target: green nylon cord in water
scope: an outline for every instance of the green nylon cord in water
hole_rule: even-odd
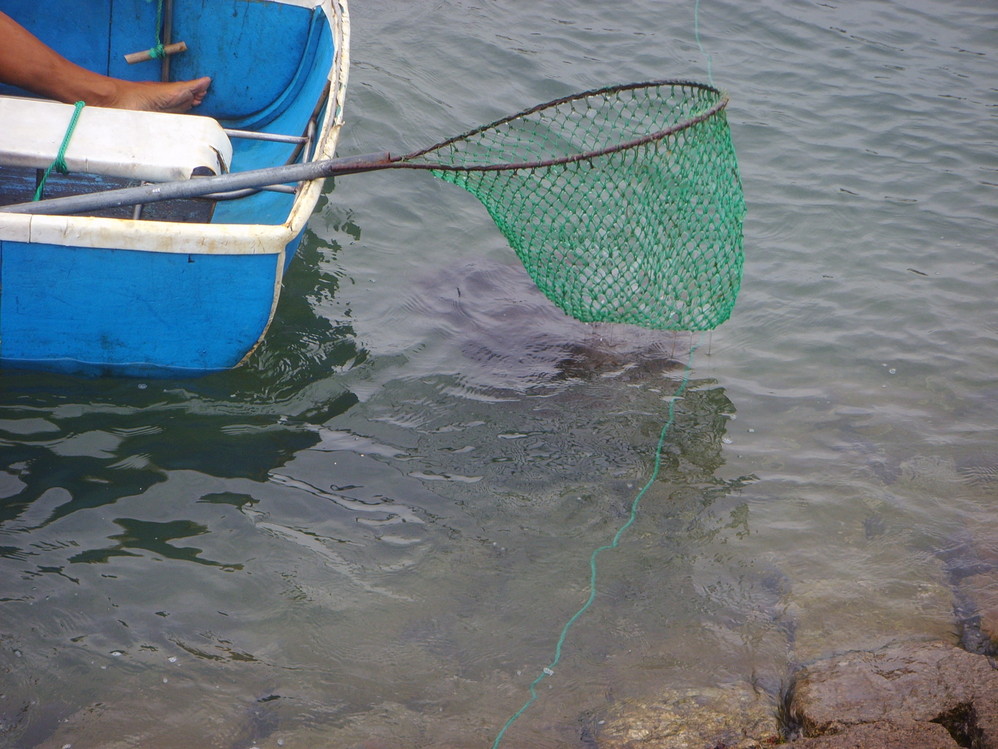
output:
[[[697,346],[693,345],[690,352],[690,358],[679,386],[669,402],[667,419],[660,431],[654,455],[653,469],[647,482],[637,494],[632,502],[628,519],[618,530],[610,543],[596,548],[592,553],[589,560],[590,572],[589,597],[579,610],[568,619],[561,631],[552,661],[529,686],[530,698],[504,725],[493,742],[492,749],[497,749],[509,728],[533,703],[538,697],[536,688],[543,679],[554,674],[554,669],[561,660],[562,649],[572,626],[592,606],[597,594],[597,557],[601,552],[618,548],[622,535],[635,523],[641,500],[657,479],[660,473],[662,452],[666,438],[675,420],[676,412],[676,403],[686,390],[693,367],[693,354]]]
[[[43,195],[46,183],[49,176],[53,170],[57,171],[62,174],[68,174],[69,171],[65,161],[65,155],[79,119],[81,112],[85,105],[84,101],[76,101],[74,111],[56,156],[52,163],[46,170],[40,179],[32,201],[39,201]]]
[[[713,87],[714,84],[712,73],[712,58],[706,51],[701,41],[699,21],[699,14],[700,0],[696,0],[694,7],[694,36],[701,54],[706,58],[708,80]]]

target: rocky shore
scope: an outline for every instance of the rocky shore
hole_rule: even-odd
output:
[[[625,708],[602,726],[598,742],[599,749],[763,749],[777,745],[797,749],[998,749],[998,670],[993,659],[940,641],[898,643],[875,651],[849,653],[806,666],[797,673],[779,706],[746,685],[664,695],[661,699]]]
[[[599,749],[765,749],[773,746],[804,749],[998,749],[998,528],[989,533],[976,533],[969,547],[954,550],[943,562],[955,617],[952,641],[908,635],[871,650],[852,650],[814,659],[794,669],[779,696],[756,688],[747,681],[709,689],[664,691],[647,701],[618,706],[602,723],[594,744]]]
[[[796,749],[845,749],[849,747],[876,747],[906,749],[954,749],[961,747],[988,749],[998,746],[998,672],[992,659],[940,642],[898,644],[872,652],[853,653],[811,665],[799,673],[790,692],[787,711],[789,722],[805,737],[790,744]]]

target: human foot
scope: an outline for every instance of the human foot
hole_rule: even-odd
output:
[[[161,83],[157,82],[135,82],[117,81],[117,90],[113,99],[103,105],[116,108],[177,113],[185,112],[203,102],[212,78],[203,77],[189,81]]]

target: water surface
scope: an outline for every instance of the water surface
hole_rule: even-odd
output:
[[[464,0],[405,3],[355,2],[348,121],[340,153],[413,150],[535,103],[606,83],[671,77],[713,81],[732,96],[729,113],[748,203],[745,283],[731,321],[701,338],[568,321],[537,292],[478,204],[468,194],[423,175],[387,173],[345,177],[327,186],[265,344],[242,370],[192,381],[89,380],[11,371],[0,375],[0,742],[9,746],[222,747],[489,746],[552,655],[560,629],[587,598],[589,554],[613,537],[652,471],[656,441],[684,376],[690,376],[663,449],[661,467],[619,549],[601,556],[599,597],[570,632],[559,667],[505,737],[509,746],[592,747],[602,721],[622,704],[679,690],[750,684],[774,702],[794,664],[908,637],[962,638],[953,564],[996,537],[998,312],[995,301],[996,159],[995,12],[977,1],[700,3],[698,46],[692,2],[555,0],[531,6]]]

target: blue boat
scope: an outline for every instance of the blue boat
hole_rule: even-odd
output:
[[[109,76],[131,80],[186,80],[211,75],[212,83],[205,101],[189,114],[130,112],[42,101],[21,90],[0,86],[0,207],[32,200],[43,164],[54,159],[74,113],[79,116],[64,155],[69,174],[51,173],[43,185],[45,198],[332,158],[340,131],[348,68],[349,27],[346,0],[171,0],[165,14],[158,0],[89,0],[84,8],[74,0],[3,0],[2,10],[73,62]],[[276,308],[282,280],[321,192],[321,178],[290,185],[130,207],[104,208],[76,216],[0,212],[0,366],[103,375],[152,376],[193,376],[230,369],[246,359],[263,338]],[[131,64],[124,56],[162,44],[187,47],[178,54]]]

